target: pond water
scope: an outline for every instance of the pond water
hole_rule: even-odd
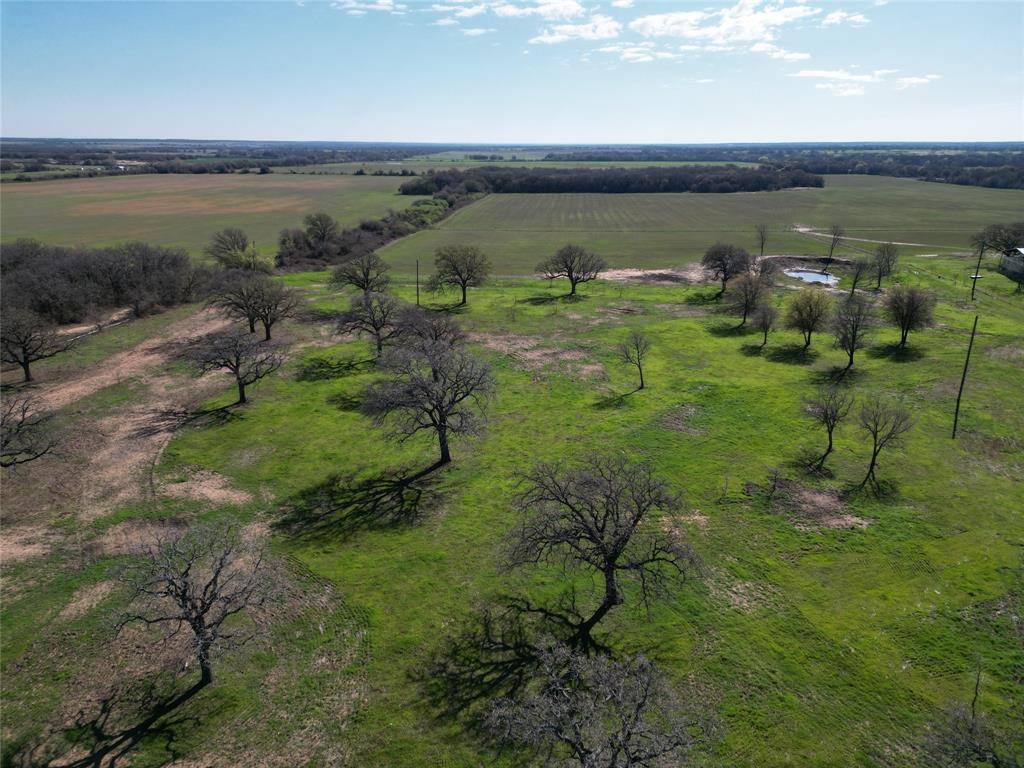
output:
[[[816,271],[793,269],[788,269],[783,272],[788,276],[807,282],[824,284],[830,286],[836,285],[840,280],[837,276]]]

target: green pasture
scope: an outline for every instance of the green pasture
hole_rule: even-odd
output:
[[[214,232],[229,226],[242,227],[265,253],[274,253],[280,229],[300,226],[304,214],[325,210],[350,227],[365,218],[378,218],[391,209],[403,209],[419,198],[397,194],[401,179],[382,177],[324,177],[247,174],[156,174],[135,176],[61,180],[3,185],[0,212],[3,241],[30,237],[57,244],[98,246],[135,239],[161,245],[185,247],[197,256]]]
[[[911,335],[909,353],[894,354],[895,329],[881,328],[841,384],[859,395],[879,390],[906,402],[915,424],[903,445],[882,453],[880,471],[887,497],[846,493],[865,470],[867,445],[853,418],[839,429],[831,477],[808,477],[798,457],[824,445],[805,412],[804,400],[846,360],[822,333],[807,356],[798,353],[798,334],[779,329],[764,348],[713,300],[713,286],[588,283],[576,302],[564,298],[565,286],[534,279],[503,279],[471,291],[468,307],[458,310],[431,296],[437,310],[455,312],[475,351],[492,363],[498,384],[484,433],[453,445],[454,464],[421,480],[417,515],[401,519],[354,513],[351,491],[390,472],[414,472],[433,463],[436,448],[428,434],[400,443],[357,411],[361,393],[377,376],[365,341],[294,347],[287,367],[252,389],[249,405],[177,433],[156,468],[158,478],[172,481],[200,468],[219,472],[256,499],[245,508],[189,508],[170,500],[122,511],[117,519],[171,514],[263,520],[272,527],[274,552],[337,593],[319,616],[277,628],[264,646],[223,655],[218,682],[182,708],[165,732],[144,742],[135,765],[159,765],[173,758],[203,761],[226,733],[265,754],[288,754],[308,721],[318,723],[317,744],[333,744],[349,765],[424,766],[522,765],[514,753],[496,751],[473,734],[468,715],[449,716],[422,673],[478,609],[512,594],[551,601],[570,585],[555,569],[535,568],[509,574],[499,566],[503,538],[518,520],[511,504],[518,475],[538,460],[577,459],[592,450],[619,451],[651,463],[685,500],[680,519],[654,521],[684,530],[703,560],[703,573],[646,611],[632,596],[600,628],[613,648],[652,656],[681,688],[691,675],[710,686],[723,733],[712,754],[714,765],[743,766],[912,766],[927,728],[949,702],[969,700],[977,667],[982,668],[981,708],[1005,724],[1021,709],[1019,620],[1024,532],[1022,511],[1024,304],[1012,284],[987,269],[977,303],[970,303],[961,276],[968,260],[945,254],[934,258],[904,257],[896,279],[938,291],[937,326]],[[34,647],[75,588],[106,577],[103,563],[82,567],[68,554],[56,556],[3,606],[5,695],[26,702],[5,714],[5,736],[32,733],[55,700],[75,695],[67,655]],[[774,470],[812,489],[839,492],[845,514],[862,524],[827,528],[772,507],[763,490]],[[614,346],[635,328],[653,341],[645,391],[635,391],[634,372],[617,361]],[[347,305],[348,296],[328,288],[325,272],[286,276],[325,316]],[[952,409],[974,313],[981,315],[958,440],[950,440]],[[103,627],[95,611],[73,624],[82,659],[102,654]],[[488,199],[430,236],[459,232],[465,220],[502,210]],[[648,204],[630,209],[637,222],[648,223],[660,214]],[[308,325],[290,323],[292,337],[323,339]],[[233,395],[228,382],[208,407],[228,405]],[[395,292],[411,302],[414,287],[403,278]],[[593,585],[578,577],[573,583],[586,600]],[[782,285],[773,300],[784,305],[792,286]],[[83,531],[86,538],[110,522],[99,521]],[[308,765],[337,764],[321,756]]]
[[[762,221],[773,226],[767,253],[821,255],[827,248],[824,242],[791,232],[793,224],[826,229],[834,223],[842,224],[851,237],[925,244],[923,248],[904,248],[916,253],[969,249],[969,236],[990,222],[1015,220],[1024,208],[1024,192],[974,188],[885,177],[829,176],[824,189],[796,189],[771,192],[723,194],[524,194],[490,195],[456,213],[436,228],[414,234],[385,248],[381,253],[399,268],[408,271],[417,257],[428,260],[435,247],[452,244],[477,244],[486,249],[500,274],[529,274],[539,261],[567,242],[579,243],[600,253],[612,267],[672,267],[697,260],[709,245],[719,238],[755,250],[754,225]],[[872,250],[875,244],[850,241],[850,245]],[[846,248],[844,255],[856,255],[856,250]]]

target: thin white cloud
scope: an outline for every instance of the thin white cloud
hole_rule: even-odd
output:
[[[587,22],[579,24],[567,24],[555,25],[545,30],[539,35],[530,40],[530,44],[556,44],[575,39],[588,40],[599,40],[617,38],[622,28],[621,23],[610,17],[598,14],[594,16]]]
[[[482,3],[474,5],[462,5],[434,4],[426,10],[444,13],[451,13],[454,17],[463,18],[468,18],[480,15],[487,11],[487,5]]]
[[[921,76],[902,76],[892,80],[892,76],[900,70],[892,69],[879,69],[864,73],[852,71],[848,69],[836,69],[834,70],[805,70],[789,75],[791,77],[816,79],[822,81],[815,84],[816,89],[828,91],[840,96],[863,96],[866,92],[865,84],[881,83],[890,85],[899,90],[926,84],[940,79],[941,75],[933,74]]]
[[[864,14],[857,12],[851,12],[840,10],[828,13],[821,22],[822,27],[839,25],[845,23],[855,26],[862,26],[871,22]]]
[[[628,63],[643,63],[661,60],[673,60],[681,58],[680,54],[662,50],[657,50],[653,43],[648,42],[636,44],[617,43],[603,46],[597,49],[599,52],[618,56],[621,61]]]
[[[763,53],[774,59],[789,61],[798,61],[810,59],[810,54],[801,52],[795,52],[784,49],[772,43],[763,42],[759,42],[750,47],[750,51],[756,53]]]
[[[780,28],[818,14],[822,10],[801,3],[792,5],[764,3],[759,0],[739,0],[735,5],[719,10],[680,11],[642,16],[632,21],[629,28],[646,37],[674,37],[725,45],[741,43],[772,42]]]
[[[405,4],[397,3],[393,0],[336,0],[330,3],[330,7],[345,12],[349,15],[360,16],[369,11],[397,14],[404,13],[407,8]]]
[[[431,25],[436,26],[450,26],[460,24],[457,20],[453,18],[449,18],[445,17],[437,20],[431,23]]]
[[[695,82],[699,84],[705,84],[714,83],[716,79],[710,78],[700,78],[702,79],[697,79]]]
[[[548,21],[566,20],[576,18],[585,14],[586,10],[578,0],[535,0],[531,3],[522,5],[504,1],[490,8],[497,16],[507,18],[515,18],[535,16]]]
[[[896,87],[900,90],[930,83],[941,78],[941,75],[932,74],[922,76],[910,76],[897,78],[896,83]]]
[[[612,7],[624,9],[633,7],[635,1],[631,0],[614,0],[610,3]]]
[[[496,29],[492,28],[469,28],[458,30],[464,35],[474,37],[496,32]]]

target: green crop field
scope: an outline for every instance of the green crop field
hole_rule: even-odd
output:
[[[304,214],[325,210],[347,226],[411,205],[418,197],[397,194],[401,179],[383,177],[309,176],[242,174],[206,175],[169,174],[61,180],[3,185],[0,221],[4,241],[30,237],[57,244],[96,246],[137,239],[161,245],[185,247],[197,255],[213,233],[229,225],[244,228],[263,252],[274,252],[280,229],[300,226]]]
[[[661,194],[605,195],[595,194],[491,195],[454,214],[435,229],[414,234],[386,248],[381,254],[401,269],[408,270],[417,258],[429,260],[432,250],[446,244],[478,244],[486,250],[501,274],[528,274],[539,261],[567,242],[576,242],[597,251],[614,267],[666,267],[693,261],[715,240],[721,239],[753,249],[755,223],[768,222],[775,230],[768,247],[769,253],[822,253],[824,246],[804,236],[787,231],[795,224],[827,229],[833,222],[843,225],[851,237],[927,244],[917,252],[969,248],[969,236],[991,221],[1012,220],[1024,209],[1024,192],[996,190],[870,176],[828,176],[826,188],[733,194]]]

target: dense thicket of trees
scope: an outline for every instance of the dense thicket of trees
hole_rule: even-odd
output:
[[[153,309],[190,301],[201,295],[210,277],[210,270],[194,265],[183,249],[159,247],[137,242],[96,249],[49,246],[34,240],[19,240],[0,246],[0,290],[5,313],[17,308],[27,310],[55,324],[79,322],[87,318],[91,311],[129,306],[138,317]]]
[[[681,166],[675,167],[602,168],[561,168],[487,167],[464,170],[453,169],[433,172],[407,182],[399,188],[403,194],[426,194],[453,193],[462,195],[488,192],[507,193],[605,193],[676,192],[727,193],[731,192],[775,190],[799,186],[810,187],[825,186],[822,178],[798,169],[770,169],[727,166]]]

